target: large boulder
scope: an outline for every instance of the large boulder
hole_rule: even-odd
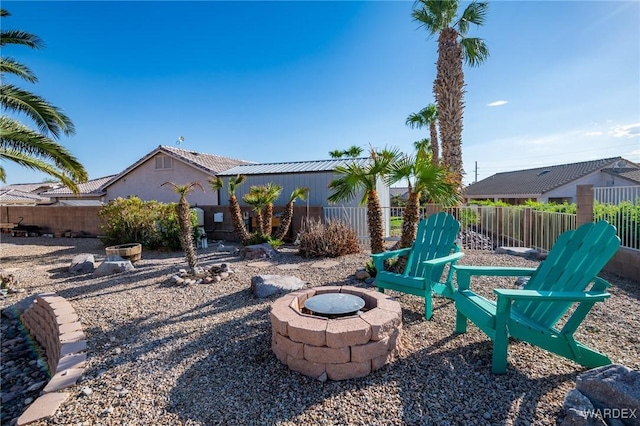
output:
[[[301,289],[305,287],[306,283],[300,279],[294,276],[268,275],[259,275],[251,278],[251,289],[254,295],[259,298],[263,298],[271,296],[271,295],[285,293]]]
[[[572,389],[565,398],[563,408],[565,416],[561,423],[558,424],[561,426],[606,426],[606,424],[600,416],[594,415],[595,413],[594,407],[590,400],[577,389]]]
[[[74,257],[69,268],[69,272],[74,274],[83,273],[89,273],[94,271],[95,267],[95,259],[93,254],[83,253],[85,254],[79,254]]]
[[[619,364],[611,364],[584,372],[576,379],[576,388],[590,400],[594,407],[600,411],[606,420],[618,420],[625,425],[640,426],[640,372]]]
[[[124,259],[116,255],[108,256],[105,261],[98,266],[93,273],[93,277],[100,277],[119,273],[131,271],[135,269],[131,261]]]
[[[249,260],[268,258],[273,257],[277,252],[270,244],[266,243],[251,245],[243,247],[240,251],[240,255],[242,259]]]

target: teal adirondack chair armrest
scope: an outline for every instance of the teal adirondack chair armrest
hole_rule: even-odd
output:
[[[455,271],[459,290],[469,290],[470,286],[470,281],[472,276],[531,276],[538,268],[510,267],[475,266],[461,265],[453,265],[451,269]]]
[[[382,253],[372,254],[369,256],[372,258],[375,267],[377,271],[384,271],[384,260],[387,259],[400,256],[411,253],[414,248],[410,247],[409,248],[405,248],[391,251],[387,251]]]
[[[503,289],[493,289],[494,293],[500,298],[506,298],[512,300],[543,300],[551,302],[556,301],[591,302],[602,301],[611,296],[609,292],[596,292],[592,291],[580,292],[541,291],[535,290]]]
[[[464,257],[464,252],[457,251],[447,256],[422,262],[425,266],[425,277],[431,277],[433,268],[444,264],[451,263],[451,267],[448,272],[446,279],[443,283],[438,283],[442,289],[438,292],[447,297],[451,297],[455,289],[453,285],[452,280],[455,264],[460,258]]]

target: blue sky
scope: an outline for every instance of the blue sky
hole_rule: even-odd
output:
[[[16,81],[64,110],[75,123],[77,135],[60,141],[80,159],[92,179],[118,173],[160,145],[175,145],[180,135],[184,137],[181,148],[256,162],[276,162],[327,159],[329,151],[353,146],[396,147],[411,153],[413,141],[429,136],[427,131],[405,127],[406,116],[433,102],[432,88],[438,44],[411,17],[413,1],[165,2],[40,2],[4,0],[3,5],[13,16],[3,19],[2,27],[25,30],[41,37],[48,47],[40,52],[12,45],[1,52],[28,65],[40,79],[36,86]],[[462,149],[466,183],[478,180],[499,172],[618,156],[640,163],[640,1],[492,1],[485,26],[471,29],[469,35],[485,39],[491,54],[486,64],[476,68],[465,68],[466,92]],[[8,183],[40,182],[48,176],[4,162]]]

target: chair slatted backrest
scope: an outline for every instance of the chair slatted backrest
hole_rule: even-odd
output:
[[[454,244],[460,229],[460,222],[455,219],[455,217],[445,212],[440,212],[420,221],[412,251],[408,259],[405,271],[405,275],[414,276],[423,276],[424,272],[424,266],[422,262],[449,255],[454,248]],[[442,275],[445,265],[434,268],[431,279],[437,282]],[[460,250],[456,246],[455,251]]]
[[[540,265],[524,288],[528,290],[551,291],[585,291],[589,285],[620,247],[620,240],[617,236],[615,227],[603,220],[596,223],[587,223],[582,225],[575,230],[565,232],[558,237],[547,257]],[[546,327],[552,327],[568,310],[573,305],[569,302],[552,302],[518,301],[513,304],[513,308],[525,316]]]

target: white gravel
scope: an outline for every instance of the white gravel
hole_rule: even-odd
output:
[[[217,253],[211,248],[199,251],[201,266],[228,263],[234,274],[218,283],[176,287],[167,282],[177,267],[187,266],[181,253],[144,252],[134,272],[99,278],[71,275],[67,270],[75,253],[94,253],[98,262],[104,259],[104,249],[98,239],[11,238],[3,235],[0,247],[0,267],[11,271],[24,293],[13,294],[2,302],[2,308],[34,293],[54,292],[68,299],[76,310],[88,339],[88,363],[84,378],[69,390],[71,395],[50,421],[36,424],[77,425],[491,425],[554,424],[566,393],[574,386],[576,376],[584,370],[581,366],[522,342],[511,342],[509,353],[509,369],[506,375],[491,375],[491,341],[471,324],[466,335],[454,335],[455,308],[450,300],[436,298],[434,319],[423,321],[424,302],[418,297],[391,292],[399,297],[403,310],[403,331],[400,359],[362,379],[323,383],[291,371],[271,354],[269,312],[272,299],[256,299],[249,290],[251,277],[258,274],[294,275],[313,285],[357,283],[351,275],[367,261],[367,253],[338,258],[339,265],[325,270],[310,266],[318,259],[300,259],[292,247],[286,247],[272,261],[273,267],[253,268],[238,257]],[[607,354],[615,362],[640,370],[640,283],[603,274],[613,285],[611,299],[596,305],[578,331],[577,339]],[[537,262],[513,256],[468,250],[460,264],[519,266],[537,266]],[[474,280],[473,288],[489,296],[493,287],[513,287],[513,278]],[[276,264],[300,264],[300,269],[289,270],[277,269]]]

